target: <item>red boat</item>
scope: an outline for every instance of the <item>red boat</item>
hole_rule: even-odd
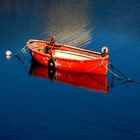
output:
[[[108,83],[107,76],[105,75],[89,74],[73,72],[69,71],[57,70],[52,71],[52,69],[50,70],[44,66],[39,65],[41,66],[36,66],[34,67],[30,70],[30,74],[35,76],[43,78],[49,80],[57,81],[58,82],[62,82],[71,85],[84,88],[95,91],[103,93],[107,93],[108,91]]]
[[[52,66],[56,68],[57,69],[72,71],[77,72],[88,73],[101,74],[106,75],[108,70],[108,62],[109,56],[107,53],[107,48],[103,48],[102,51],[102,53],[79,48],[61,44],[55,43],[54,38],[50,38],[52,39],[50,41],[36,40],[30,40],[27,42],[27,46],[30,50],[31,54],[36,61],[41,64],[45,66]]]

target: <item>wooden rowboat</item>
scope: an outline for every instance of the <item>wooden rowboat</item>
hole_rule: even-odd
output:
[[[108,82],[107,77],[106,75],[94,74],[90,74],[80,73],[68,71],[59,70],[49,71],[51,70],[42,65],[33,65],[30,70],[30,74],[34,76],[40,77],[48,80],[52,80],[57,82],[61,82],[66,84],[78,87],[83,88],[94,91],[102,93],[108,93]]]
[[[72,71],[77,72],[88,73],[101,74],[106,75],[108,70],[108,63],[109,55],[107,54],[107,50],[106,48],[102,49],[104,51],[102,52],[97,52],[79,48],[61,44],[55,43],[54,42],[53,38],[52,37],[51,41],[35,40],[29,40],[26,44],[30,51],[33,58],[39,63],[45,66],[51,67],[55,67],[57,69]]]

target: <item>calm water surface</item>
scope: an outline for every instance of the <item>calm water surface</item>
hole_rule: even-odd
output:
[[[35,0],[29,1],[15,0],[9,1],[1,0],[0,3],[0,85],[0,140],[36,140],[40,139],[63,140],[86,140],[84,139],[93,140],[100,140],[104,139],[113,140],[122,140],[126,139],[131,140],[140,140],[140,84],[138,83],[140,80],[140,58],[140,4],[139,0],[106,0],[108,1],[100,0],[52,0],[54,1],[45,0],[39,1]],[[136,83],[121,83],[115,80],[114,85],[111,89],[109,75],[107,80],[109,88],[105,92],[86,88],[83,86],[74,86],[73,83],[69,84],[62,81],[52,80],[48,80],[46,69],[40,73],[36,72],[36,69],[31,69],[30,65],[31,63],[29,54],[25,54],[26,61],[21,62],[14,56],[25,44],[28,39],[49,39],[53,34],[56,38],[57,42],[97,51],[100,51],[102,46],[108,46],[109,50],[110,60],[119,70],[132,79],[139,81]],[[7,59],[4,54],[6,50],[11,50],[13,54],[12,59]],[[24,56],[22,52],[20,56],[24,61]],[[69,72],[66,77],[66,78],[72,76]],[[77,74],[77,79],[81,77]],[[93,79],[94,86],[96,82]]]

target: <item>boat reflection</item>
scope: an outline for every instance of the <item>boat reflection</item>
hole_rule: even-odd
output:
[[[63,82],[63,83],[79,87],[85,88],[89,90],[91,90],[102,93],[107,93],[108,91],[108,83],[107,76],[103,75],[87,74],[73,72],[67,71],[58,70],[52,69],[48,69],[47,67],[40,65],[32,65],[31,70],[30,68],[30,73],[31,75],[47,79],[47,80],[51,80],[59,82]]]

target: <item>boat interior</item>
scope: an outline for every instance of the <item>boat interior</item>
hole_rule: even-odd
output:
[[[75,52],[64,50],[55,50],[54,57],[59,57],[69,59],[82,60],[88,60],[97,59],[97,57],[91,56],[88,55]]]
[[[86,49],[77,48],[65,45],[59,44],[53,44],[55,45],[51,48],[53,52],[53,56],[55,57],[67,59],[80,60],[90,60],[97,59],[101,57],[101,53],[99,53],[91,51],[85,50]],[[39,52],[44,54],[45,52],[46,47],[49,47],[49,42],[35,41],[33,41],[28,44],[28,45],[31,50]]]

